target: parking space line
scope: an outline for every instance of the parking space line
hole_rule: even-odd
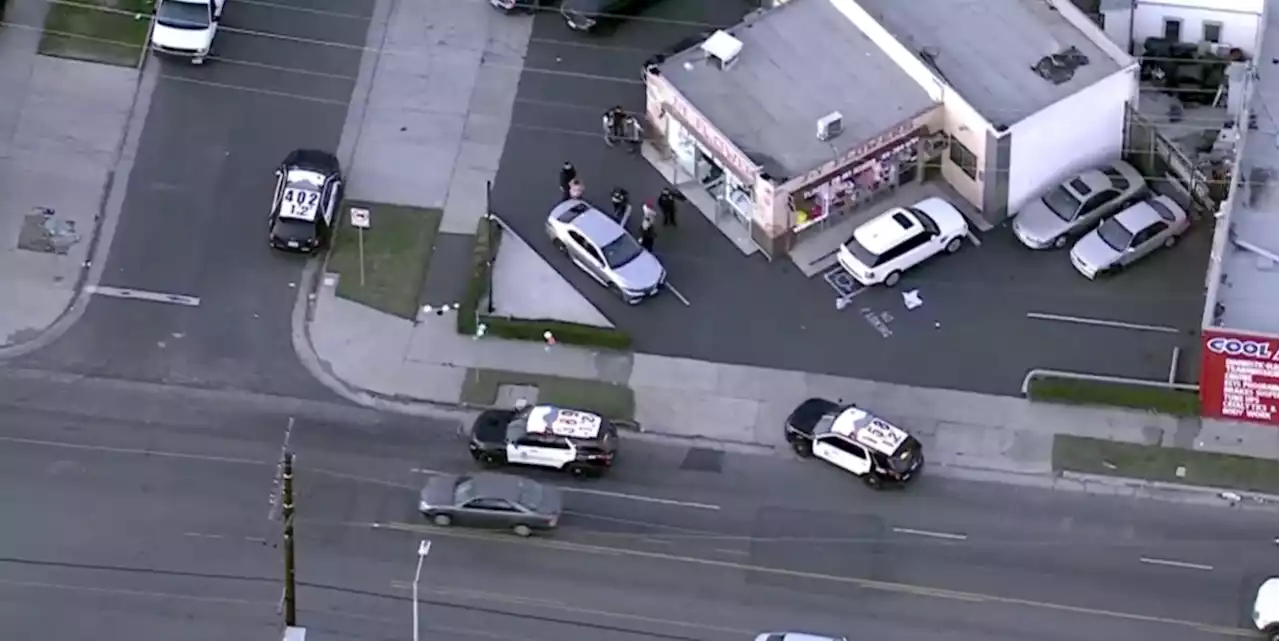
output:
[[[1087,325],[1163,333],[1175,334],[1182,333],[1177,329],[1172,327],[1123,322],[1119,321],[1034,312],[1027,312],[1026,317],[1032,319],[1054,321]]]
[[[669,291],[680,301],[687,307],[691,307],[691,303],[681,292],[668,282],[663,285]]]
[[[982,243],[978,237],[970,231],[966,235],[969,241],[976,247],[980,247]]]
[[[1212,571],[1214,566],[1194,563],[1145,557],[1140,557],[1140,562],[1153,565],[1159,565],[1163,566],[1206,571]]]
[[[106,286],[89,285],[85,287],[85,291],[90,294],[133,300],[138,300],[196,307],[200,306],[200,298],[191,296],[129,289]]]
[[[967,535],[961,534],[923,530],[908,528],[900,528],[894,527],[893,531],[901,534],[905,534],[950,540],[967,540]]]

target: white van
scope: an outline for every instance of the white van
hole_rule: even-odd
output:
[[[221,15],[225,0],[159,0],[156,6],[151,35],[151,47],[154,52],[190,59],[193,64],[202,64],[210,51]]]

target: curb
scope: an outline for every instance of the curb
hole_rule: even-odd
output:
[[[1092,488],[1107,488],[1103,491],[1089,492],[1170,500],[1192,503],[1208,503],[1248,509],[1263,509],[1273,511],[1280,507],[1280,497],[1270,494],[1217,487],[1191,485],[1122,477],[1116,477],[1067,471],[1057,472],[1060,482],[1079,485],[1087,492]]]

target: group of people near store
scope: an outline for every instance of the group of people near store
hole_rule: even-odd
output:
[[[664,188],[656,198],[648,200],[642,205],[642,215],[638,240],[646,250],[653,251],[657,233],[657,226],[660,215],[662,227],[676,228],[678,203],[685,200],[685,196],[670,188]],[[559,183],[563,199],[583,199],[585,192],[585,187],[578,175],[576,167],[566,160],[560,169]],[[621,187],[616,187],[612,190],[610,199],[613,216],[625,229],[630,218],[632,208],[628,191]]]

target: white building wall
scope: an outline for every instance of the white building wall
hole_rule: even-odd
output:
[[[1017,211],[1027,202],[1074,172],[1121,156],[1124,144],[1127,103],[1137,94],[1139,81],[1137,66],[1131,66],[1026,118],[1010,128],[1012,138],[1010,154],[1009,211]]]
[[[1132,47],[1131,36],[1133,25],[1133,8],[1103,11],[1103,31],[1111,41],[1124,50],[1132,55],[1141,53]]]
[[[1222,24],[1221,45],[1240,48],[1252,57],[1256,54],[1259,30],[1262,24],[1264,0],[1139,0],[1133,12],[1133,26],[1132,33],[1134,50],[1139,52],[1143,42],[1148,38],[1163,36],[1165,19],[1181,19],[1181,42],[1188,43],[1202,42],[1205,22]]]

